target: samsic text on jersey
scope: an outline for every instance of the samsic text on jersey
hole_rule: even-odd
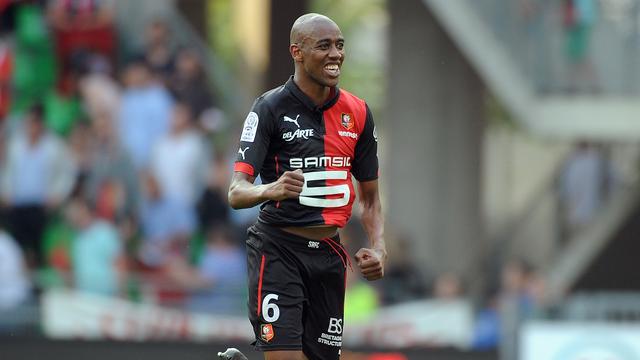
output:
[[[304,226],[325,224],[343,227],[350,217],[355,195],[351,175],[361,182],[375,180],[378,176],[377,137],[371,113],[364,101],[346,91],[334,88],[329,101],[322,106],[316,106],[297,86],[291,77],[285,84],[264,94],[256,100],[244,124],[234,170],[253,176],[260,174],[263,184],[274,182],[286,171],[303,169],[305,181],[300,198],[281,201],[268,201],[261,206],[259,221],[278,226]]]

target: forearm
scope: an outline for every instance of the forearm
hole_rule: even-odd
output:
[[[375,199],[371,201],[363,201],[362,204],[363,209],[361,219],[363,226],[369,240],[370,246],[373,249],[378,249],[386,251],[386,245],[384,239],[384,222],[382,214],[381,205],[378,199]]]
[[[237,209],[249,208],[257,205],[269,200],[268,195],[268,185],[255,185],[248,182],[235,182],[231,184],[228,195],[228,200],[231,207]]]

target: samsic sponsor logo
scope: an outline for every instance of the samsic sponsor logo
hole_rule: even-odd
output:
[[[343,137],[349,137],[351,138],[356,139],[358,138],[358,134],[353,132],[347,131],[338,131],[338,134]]]
[[[302,139],[307,139],[314,136],[314,129],[298,129],[293,132],[286,132],[282,134],[282,138],[286,141],[289,142],[295,139],[304,138]]]
[[[336,157],[324,156],[322,157],[293,158],[290,159],[290,167],[295,169],[300,168],[330,167],[351,167],[351,157]]]

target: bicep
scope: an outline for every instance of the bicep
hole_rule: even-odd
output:
[[[235,171],[232,177],[230,187],[233,188],[246,183],[251,184],[255,182],[256,177],[248,174],[244,172],[236,171]]]
[[[377,137],[376,130],[372,115],[368,107],[367,106],[365,124],[357,143],[354,152],[354,162],[352,172],[358,181],[362,182],[366,182],[377,179],[378,177]]]
[[[379,188],[378,179],[374,180],[359,182],[359,187],[358,185],[360,200],[365,206],[371,204],[375,204],[373,203],[379,202]]]
[[[273,131],[273,117],[268,105],[259,99],[256,102],[244,122],[236,157],[236,164],[234,170],[244,172],[251,176],[256,176],[260,173],[266,153],[268,152]]]

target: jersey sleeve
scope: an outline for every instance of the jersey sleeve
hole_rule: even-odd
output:
[[[377,143],[378,140],[375,126],[371,112],[368,106],[366,106],[366,118],[364,128],[355,147],[354,160],[352,168],[352,173],[359,182],[374,180],[378,178],[378,168]]]
[[[259,97],[252,107],[244,122],[235,164],[234,165],[234,171],[242,172],[252,176],[257,177],[261,170],[266,155],[268,150],[273,129],[273,116],[266,103]]]

